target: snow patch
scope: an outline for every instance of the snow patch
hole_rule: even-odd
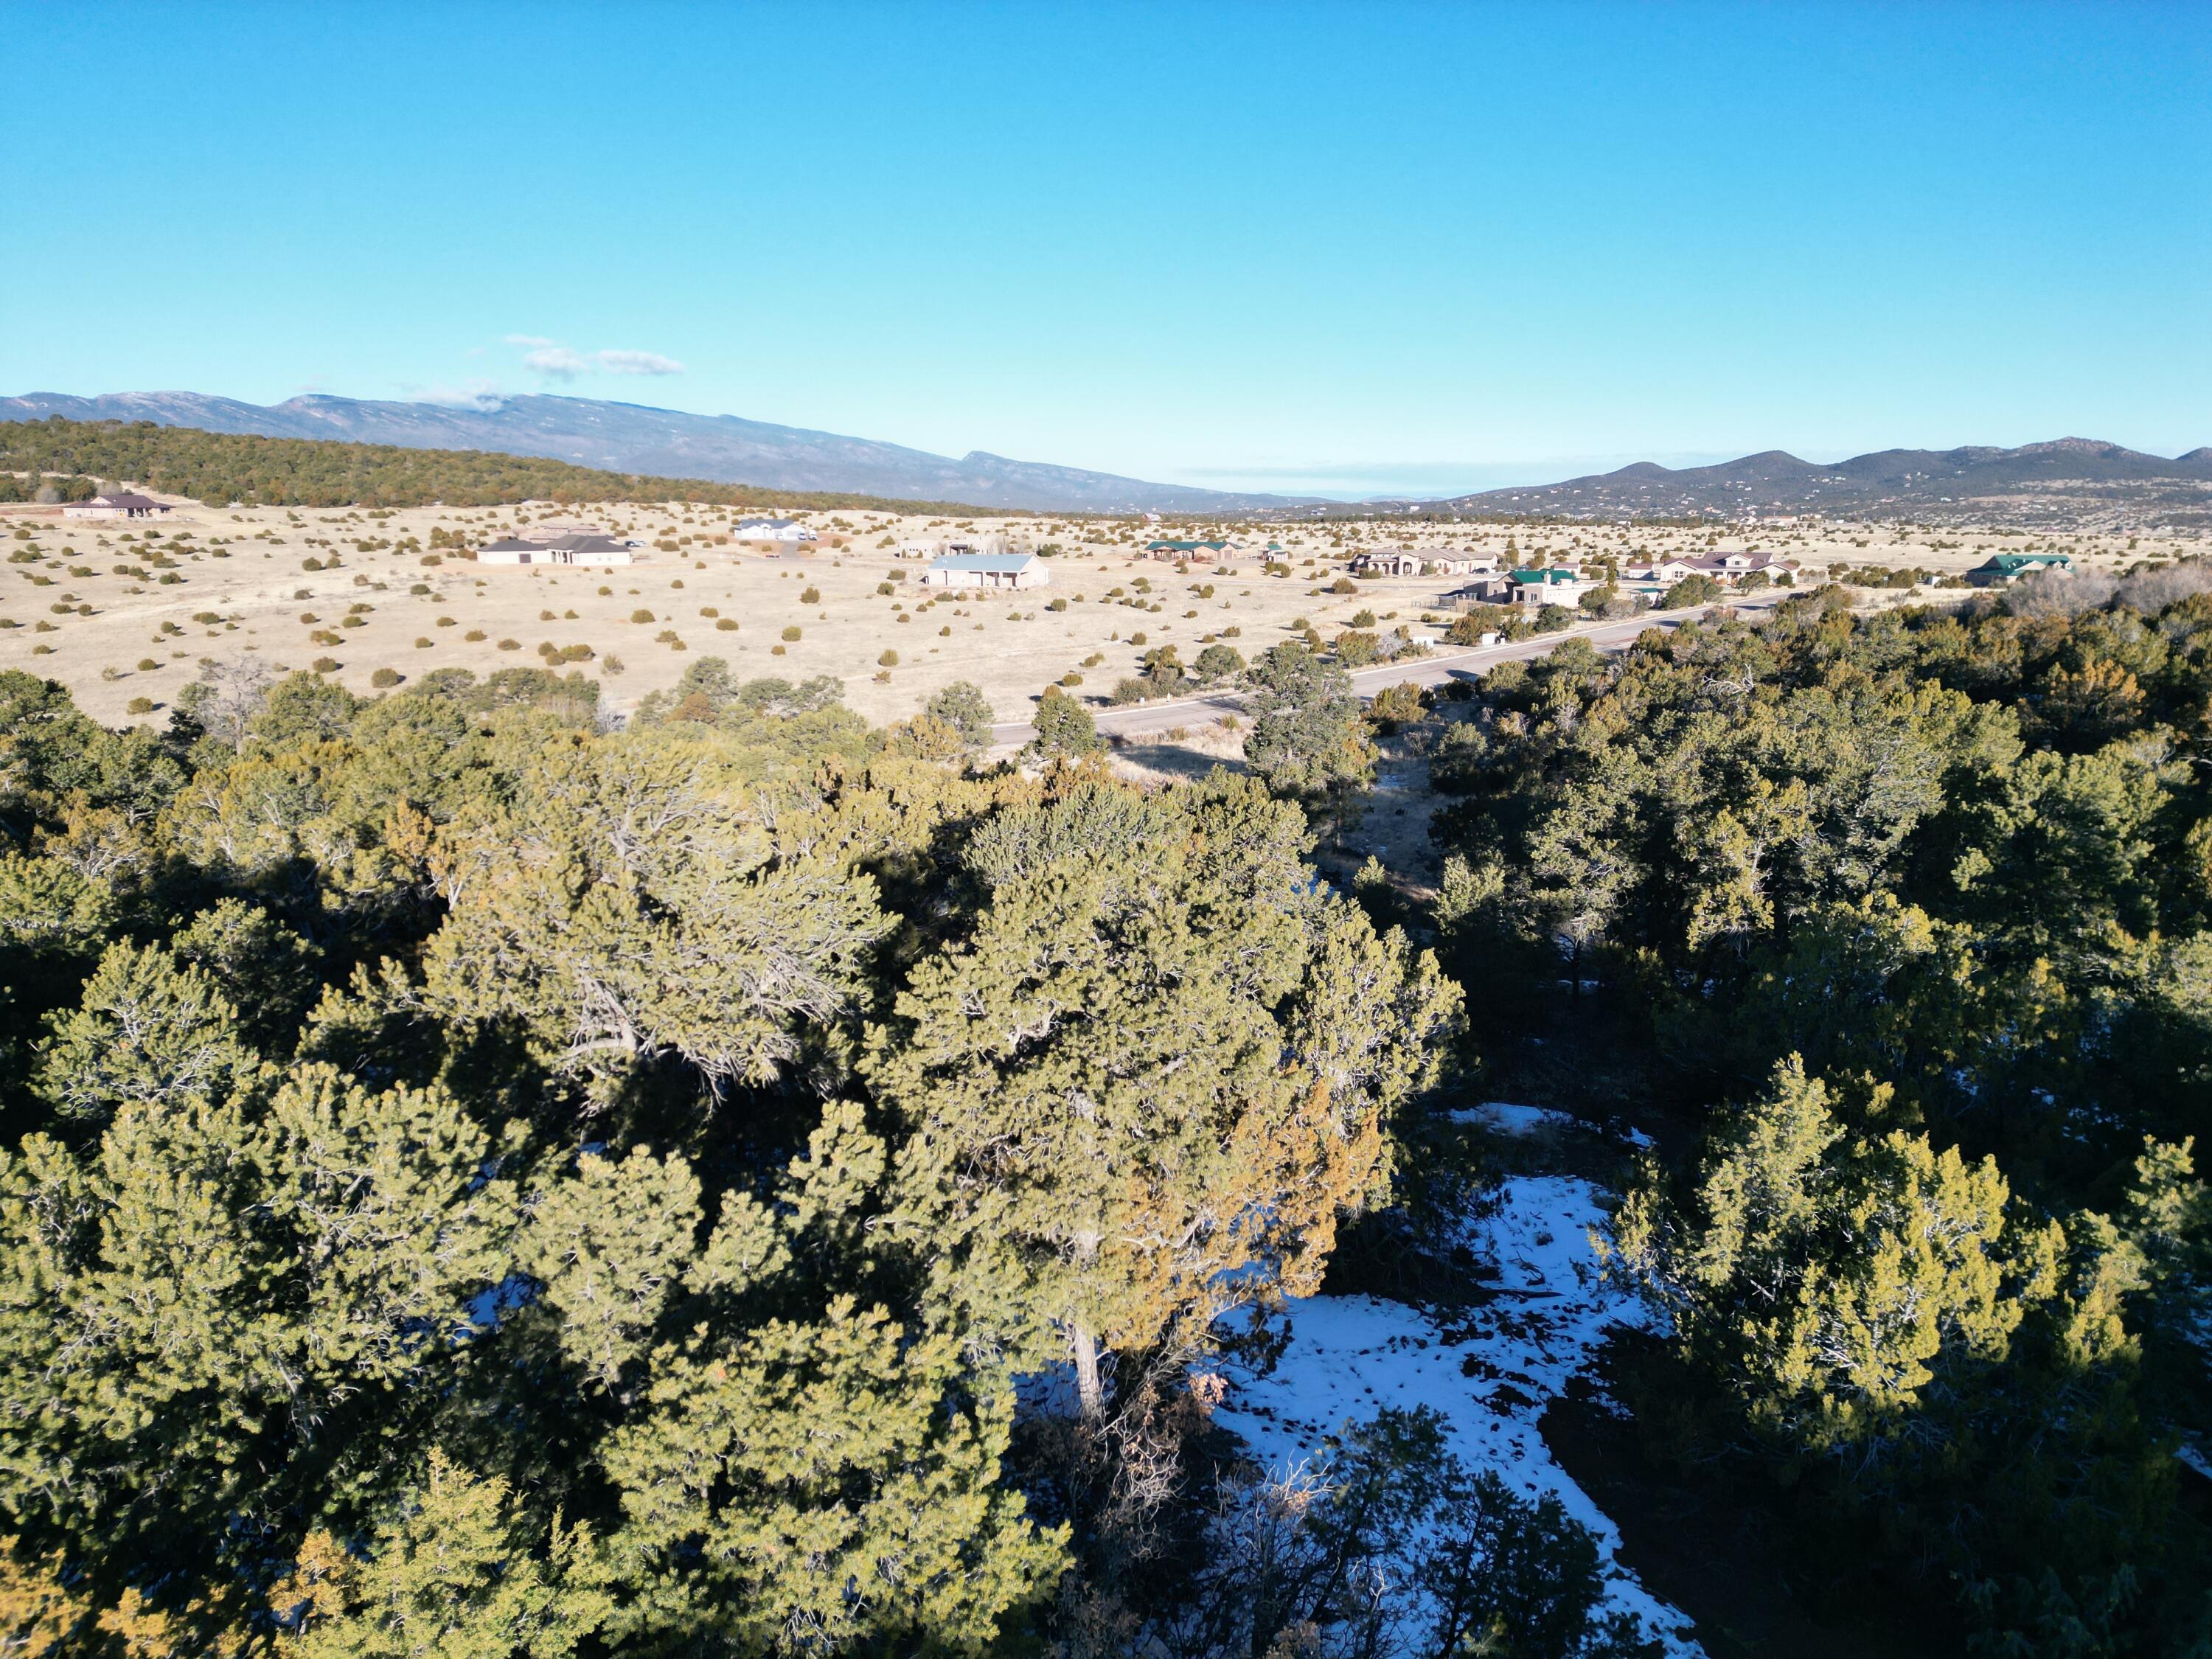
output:
[[[1486,1102],[1470,1108],[1455,1109],[1448,1115],[1451,1121],[1460,1124],[1476,1124],[1510,1136],[1528,1136],[1543,1130],[1561,1130],[1582,1127],[1571,1115],[1553,1109],[1502,1102]]]
[[[1579,1131],[1596,1134],[1607,1133],[1601,1127],[1559,1110],[1505,1102],[1485,1102],[1473,1107],[1454,1109],[1447,1115],[1455,1124],[1477,1125],[1497,1133],[1519,1138],[1546,1133]],[[1656,1144],[1650,1135],[1632,1127],[1620,1126],[1612,1131],[1631,1146],[1646,1151]]]
[[[1469,1244],[1498,1269],[1498,1296],[1479,1309],[1430,1315],[1404,1304],[1367,1297],[1297,1298],[1291,1302],[1291,1341],[1277,1366],[1265,1376],[1232,1369],[1232,1391],[1215,1418],[1242,1437],[1271,1477],[1295,1471],[1322,1451],[1326,1441],[1385,1407],[1430,1407],[1444,1418],[1448,1446],[1472,1470],[1490,1470],[1525,1497],[1553,1496],[1596,1536],[1608,1587],[1599,1612],[1626,1611],[1681,1659],[1704,1654],[1680,1612],[1651,1595],[1619,1559],[1620,1531],[1553,1460],[1536,1425],[1546,1407],[1590,1360],[1609,1327],[1644,1323],[1643,1309],[1601,1279],[1588,1235],[1604,1218],[1597,1187],[1577,1177],[1528,1176],[1505,1182],[1496,1209],[1469,1224]],[[1510,1120],[1531,1123],[1560,1115],[1512,1107]]]

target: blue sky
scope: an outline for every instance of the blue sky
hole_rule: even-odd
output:
[[[103,5],[80,1],[9,12],[10,60],[46,65],[0,112],[13,197],[0,255],[0,392],[190,389],[271,402],[310,387],[368,398],[554,391],[822,428],[959,454],[970,448],[1218,487],[1437,493],[1649,459],[1708,460],[1773,446],[1824,459],[1875,447],[2098,436],[2169,454],[2212,440],[2212,13],[2204,5],[1310,6]]]

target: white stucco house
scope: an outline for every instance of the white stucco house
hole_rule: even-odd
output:
[[[1507,577],[1510,603],[1526,605],[1550,605],[1572,607],[1577,604],[1583,593],[1596,586],[1572,570],[1562,568],[1515,570]]]
[[[818,540],[817,532],[805,525],[787,518],[757,517],[739,520],[732,532],[735,538],[741,541],[796,544],[813,544]]]
[[[539,541],[509,539],[489,544],[477,550],[477,562],[482,564],[507,565],[555,564],[601,568],[627,566],[635,562],[634,544],[599,535],[580,534],[562,536]]]

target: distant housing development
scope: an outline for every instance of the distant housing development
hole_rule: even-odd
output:
[[[103,493],[87,501],[66,504],[62,510],[64,517],[79,519],[138,519],[168,514],[172,509],[168,505],[142,495],[130,492]]]
[[[1050,572],[1044,562],[1034,554],[947,554],[933,560],[920,579],[924,585],[948,588],[971,587],[1028,589],[1050,585]]]

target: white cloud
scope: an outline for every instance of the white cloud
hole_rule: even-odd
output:
[[[523,359],[526,367],[540,374],[562,380],[573,380],[589,370],[592,365],[589,359],[563,345],[549,344],[544,347],[529,351]]]
[[[661,354],[641,350],[610,349],[589,352],[579,351],[561,342],[543,337],[516,334],[503,337],[507,343],[531,348],[522,358],[525,367],[541,376],[568,381],[592,373],[631,376],[668,376],[684,373],[684,364]]]
[[[600,367],[609,374],[658,376],[680,374],[685,371],[682,363],[659,354],[645,351],[610,349],[599,351],[595,356]]]

